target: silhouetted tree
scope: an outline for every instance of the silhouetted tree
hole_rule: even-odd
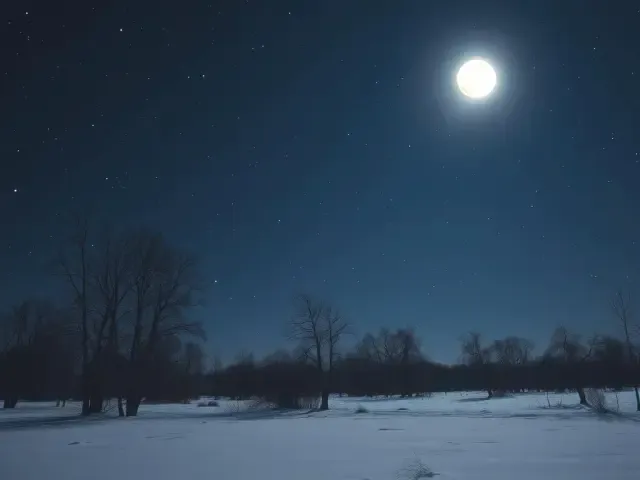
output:
[[[69,341],[74,332],[67,315],[47,301],[33,299],[24,301],[0,317],[0,391],[4,398],[4,408],[14,408],[21,397],[37,397],[55,392],[55,395],[69,395],[74,364],[74,351]]]
[[[386,386],[382,389],[387,393],[399,393],[403,396],[410,396],[422,387],[416,381],[415,366],[424,360],[420,348],[420,343],[412,328],[402,328],[392,331],[383,327],[377,335],[366,334],[360,342],[356,345],[355,358],[379,365],[378,370],[383,370],[388,373],[385,377]]]
[[[524,365],[530,361],[533,348],[533,343],[526,339],[514,336],[510,336],[500,340],[495,340],[492,346],[492,353],[497,364],[514,366],[519,365]]]
[[[79,313],[80,320],[82,380],[82,415],[89,415],[92,409],[90,404],[91,390],[90,366],[89,297],[90,270],[89,266],[90,258],[89,250],[90,246],[89,240],[90,226],[89,217],[77,215],[72,219],[71,233],[60,254],[59,264],[62,274],[72,289],[73,297],[73,303]]]
[[[573,387],[578,393],[581,405],[588,405],[584,390],[584,385],[586,381],[584,377],[583,370],[580,368],[591,355],[593,346],[593,341],[589,347],[587,347],[581,343],[580,335],[572,334],[564,327],[559,327],[554,332],[551,339],[550,344],[545,353],[545,357],[561,362],[565,367],[569,367],[569,374],[572,379]]]
[[[108,231],[97,240],[89,239],[89,221],[85,218],[76,217],[72,234],[60,256],[60,269],[71,288],[79,322],[82,368],[82,379],[83,415],[102,411],[104,398],[117,396],[120,415],[125,414],[122,397],[126,397],[126,416],[136,415],[141,401],[145,393],[159,377],[152,377],[147,374],[160,363],[167,365],[166,358],[156,351],[167,337],[178,337],[184,335],[205,337],[200,323],[191,321],[185,315],[187,309],[198,304],[197,294],[203,285],[197,274],[196,261],[167,244],[161,235],[142,231],[127,232],[117,235]],[[178,388],[178,380],[163,385]],[[153,385],[154,391],[158,392],[158,385]]]
[[[338,354],[337,347],[341,339],[347,332],[348,325],[337,311],[331,307],[313,299],[307,295],[300,295],[296,300],[296,310],[295,315],[290,325],[291,329],[291,338],[299,342],[305,359],[317,368],[321,381],[321,410],[327,410],[333,370]]]
[[[91,287],[93,308],[98,321],[92,336],[92,351],[90,363],[91,376],[91,392],[90,409],[92,413],[98,413],[102,411],[105,394],[104,389],[107,383],[111,388],[111,393],[116,393],[118,400],[118,409],[120,416],[124,415],[121,383],[118,377],[122,375],[122,359],[120,355],[120,342],[121,330],[119,322],[130,310],[126,302],[130,297],[133,287],[128,259],[130,252],[130,246],[125,236],[114,236],[110,231],[102,235],[102,243],[97,249],[93,262]]]
[[[483,383],[487,383],[485,387],[490,399],[493,395],[493,389],[491,388],[488,369],[491,365],[492,347],[486,347],[482,345],[481,335],[476,332],[471,332],[461,339],[461,356],[463,363],[475,369],[483,378]]]
[[[134,325],[128,355],[130,363],[127,386],[127,416],[137,415],[143,392],[145,370],[159,343],[165,337],[188,335],[204,338],[204,332],[200,323],[188,320],[184,311],[199,304],[195,296],[201,289],[203,285],[198,275],[196,262],[190,257],[166,244],[161,236],[140,232],[132,238],[131,271],[133,298]]]
[[[605,335],[599,335],[594,338],[593,343],[592,357],[593,361],[602,363],[613,368],[623,368],[628,361],[626,346],[624,342],[617,338]]]
[[[623,331],[629,362],[636,367],[638,363],[638,357],[632,339],[632,305],[630,292],[623,293],[619,290],[611,301],[611,308]],[[637,382],[633,385],[635,394],[637,411],[640,411],[640,396]]]

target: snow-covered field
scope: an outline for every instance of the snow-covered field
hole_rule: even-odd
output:
[[[0,479],[15,480],[174,480],[178,479],[217,480],[385,480],[418,478],[416,464],[421,461],[439,479],[541,480],[640,479],[640,414],[635,414],[633,393],[619,393],[620,414],[599,414],[577,406],[577,395],[550,395],[551,409],[544,394],[525,394],[508,398],[484,400],[481,393],[437,394],[430,398],[407,399],[374,399],[332,398],[331,412],[277,412],[247,408],[246,404],[222,400],[219,408],[190,405],[142,405],[139,418],[77,418],[78,404],[69,404],[63,410],[50,404],[21,403],[15,411],[0,411]],[[608,394],[609,405],[618,408],[615,394]],[[366,412],[354,413],[361,406]]]

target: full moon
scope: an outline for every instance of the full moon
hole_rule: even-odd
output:
[[[456,77],[458,87],[463,94],[468,97],[474,99],[480,99],[489,95],[495,87],[497,82],[497,77],[494,69],[486,60],[479,58],[475,58],[464,63],[459,70]]]

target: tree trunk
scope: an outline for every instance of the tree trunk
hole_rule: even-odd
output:
[[[579,394],[580,404],[583,405],[588,406],[588,402],[587,402],[584,390],[582,387],[578,387],[577,390],[578,396]]]
[[[125,416],[125,412],[124,412],[122,396],[118,396],[117,402],[118,406],[118,411],[119,417],[123,417]]]
[[[489,399],[493,397],[493,391],[491,389],[487,389],[488,397]]]
[[[640,396],[638,386],[634,386],[634,389],[636,401],[637,411],[640,412]]]
[[[91,399],[90,390],[89,379],[88,366],[83,366],[82,383],[82,410],[81,412],[82,416],[87,416],[91,414],[91,406],[90,397]]]
[[[90,407],[90,398],[87,394],[83,395],[82,404],[82,410],[81,414],[84,416],[88,416],[91,412]]]
[[[102,382],[101,371],[97,365],[94,365],[90,372],[91,377],[89,381],[89,414],[102,413],[103,409],[104,397],[102,390]]]
[[[12,409],[16,407],[18,401],[18,397],[16,396],[10,396],[4,399],[3,408],[6,409]]]
[[[126,416],[129,417],[133,416],[137,416],[139,407],[142,399],[138,396],[127,396],[126,411]]]
[[[329,408],[328,402],[329,398],[329,390],[325,388],[322,392],[321,397],[321,403],[320,410],[328,410]]]
[[[90,399],[90,403],[89,412],[92,414],[98,413],[102,413],[103,409],[104,398],[100,393],[96,392],[96,393],[92,394]]]

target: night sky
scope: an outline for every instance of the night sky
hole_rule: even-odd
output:
[[[197,315],[208,327],[208,352],[229,359],[242,350],[259,355],[288,344],[283,335],[295,293],[307,292],[337,305],[359,335],[382,327],[414,326],[429,357],[446,362],[457,360],[459,336],[472,329],[491,339],[513,334],[533,339],[539,353],[558,324],[586,334],[615,331],[606,302],[615,288],[633,288],[640,277],[640,8],[637,2],[571,1],[268,1],[139,1],[122,2],[15,2],[3,7],[0,29],[0,227],[0,305],[2,309],[30,296],[51,296],[65,302],[62,281],[51,274],[51,264],[65,231],[62,215],[90,207],[99,222],[161,229],[171,241],[198,254],[207,279],[214,283]],[[453,79],[461,61],[477,54],[490,60],[498,72],[498,87],[487,100],[472,103],[459,93]]]

